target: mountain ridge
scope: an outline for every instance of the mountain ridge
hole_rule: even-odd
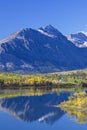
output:
[[[6,39],[3,40],[5,41],[0,41],[0,72],[9,72],[28,73],[45,73],[62,71],[78,69],[82,69],[87,67],[87,62],[86,58],[87,50],[86,48],[80,48],[76,46],[65,36],[58,30],[52,26],[50,25],[44,28],[40,28],[37,30],[30,28],[23,29],[16,32],[11,35]]]
[[[69,34],[67,35],[67,39],[74,43],[75,45],[76,46],[80,48],[82,48],[87,47],[87,36],[86,32],[79,32],[75,34]]]

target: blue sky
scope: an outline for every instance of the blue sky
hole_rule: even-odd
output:
[[[0,39],[2,39],[8,36],[12,33],[22,28],[30,27],[36,29],[42,26],[43,27],[50,24],[57,28],[59,30],[64,34],[73,33],[75,33],[79,31],[87,31],[87,0],[0,0]]]

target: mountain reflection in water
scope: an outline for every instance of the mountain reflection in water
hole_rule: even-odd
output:
[[[70,95],[69,92],[63,92],[58,96],[59,95],[55,92],[54,92],[50,94],[45,94],[41,96],[23,96],[12,98],[6,98],[0,99],[0,110],[4,111],[15,117],[17,119],[27,122],[39,121],[40,122],[46,122],[46,123],[51,125],[55,122],[59,120],[59,119],[66,113],[63,111],[59,108],[54,107],[54,105],[57,105],[61,103],[62,101],[67,100],[69,95]]]

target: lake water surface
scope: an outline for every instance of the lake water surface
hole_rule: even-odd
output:
[[[43,92],[38,90],[37,92],[28,90],[19,90],[14,92],[14,90],[2,90],[4,91],[0,91],[0,130],[87,130],[87,127],[86,118],[81,115],[81,113],[80,112],[81,118],[80,120],[77,115],[68,115],[70,114],[66,112],[55,106],[61,103],[62,101],[67,100],[71,93],[67,91],[66,92],[64,91],[58,92],[60,91],[47,91]],[[86,116],[87,118],[87,115]]]

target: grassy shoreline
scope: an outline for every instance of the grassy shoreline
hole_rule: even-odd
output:
[[[57,73],[41,74],[24,74],[8,73],[0,73],[0,88],[11,87],[20,87],[22,86],[29,87],[33,86],[31,87],[42,87],[40,86],[46,87],[44,86],[51,87],[57,87],[64,88],[62,87],[66,88],[70,87],[70,88],[79,86],[84,87],[86,87],[87,85],[87,70],[85,71],[81,70],[83,71],[74,71]]]
[[[70,96],[68,101],[65,101],[61,103],[58,107],[60,107],[63,111],[67,112],[70,117],[74,118],[74,121],[75,119],[78,123],[83,124],[86,122],[87,122],[87,95],[85,91],[81,92],[74,93],[72,96]]]

